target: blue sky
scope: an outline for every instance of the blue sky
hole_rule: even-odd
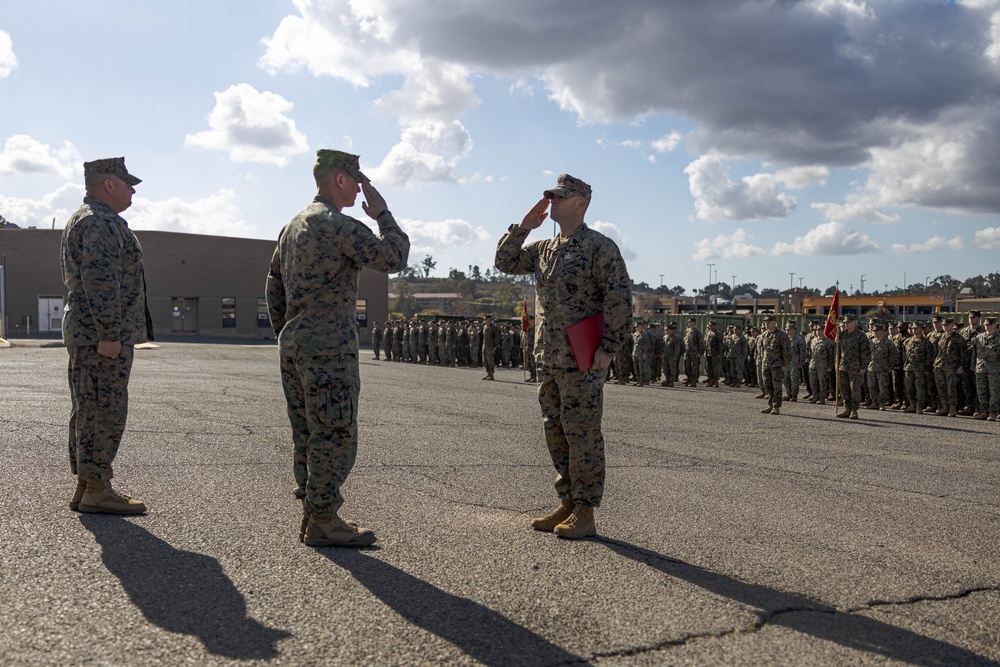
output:
[[[315,194],[310,171],[317,148],[339,148],[354,152],[412,239],[411,264],[433,255],[443,276],[449,267],[490,266],[497,239],[566,171],[585,180],[595,189],[587,221],[619,242],[634,280],[701,288],[712,270],[720,281],[784,288],[791,284],[824,289],[839,280],[842,287],[893,288],[945,274],[960,278],[1000,270],[1000,0],[923,2],[919,0],[686,1],[498,0],[443,3],[429,0],[305,0],[265,3],[198,3],[175,1],[6,3],[0,26],[0,215],[22,226],[61,227],[82,198],[82,161],[125,154],[130,170],[144,180],[126,217],[133,227],[270,239]],[[348,213],[367,221],[359,206]],[[548,224],[530,238],[552,233]]]

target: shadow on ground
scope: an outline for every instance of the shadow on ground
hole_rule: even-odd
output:
[[[471,600],[453,595],[378,559],[363,551],[340,549],[324,549],[319,552],[348,572],[375,596],[411,623],[447,641],[475,660],[492,667],[522,666],[563,664],[590,665],[588,661],[565,650],[497,612]]]
[[[686,581],[711,592],[759,610],[760,628],[767,624],[782,626],[813,637],[838,644],[854,650],[880,655],[890,659],[914,665],[932,667],[960,665],[984,665],[996,666],[1000,663],[957,646],[854,613],[844,612],[802,597],[739,581],[619,540],[599,537],[595,541],[623,556],[654,568],[669,576]]]
[[[287,632],[270,628],[249,617],[244,597],[224,572],[219,562],[210,556],[177,549],[140,526],[118,517],[95,515],[82,515],[80,521],[95,537],[102,548],[102,560],[107,569],[118,578],[132,602],[150,622],[168,631],[196,637],[209,653],[239,660],[268,660],[278,656],[277,642],[291,635]]]

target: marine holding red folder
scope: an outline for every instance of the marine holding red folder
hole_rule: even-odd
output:
[[[604,444],[601,428],[604,384],[607,368],[632,328],[631,282],[619,249],[611,239],[588,227],[583,221],[591,199],[591,186],[578,179],[563,173],[554,189],[547,190],[519,224],[511,226],[498,245],[495,262],[498,269],[510,274],[534,274],[536,293],[535,351],[538,364],[539,398],[547,447],[557,473],[555,488],[562,502],[553,512],[532,521],[533,528],[570,539],[596,535],[594,509],[600,505],[605,477]],[[561,229],[556,237],[524,245],[531,230],[538,229],[549,214]]]

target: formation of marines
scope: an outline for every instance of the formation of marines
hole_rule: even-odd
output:
[[[519,323],[493,323],[491,315],[481,318],[453,321],[423,320],[389,320],[383,325],[374,321],[371,333],[374,358],[389,361],[453,367],[487,368],[487,376],[483,379],[493,379],[493,368],[523,368],[530,373],[526,381],[535,381],[533,318],[529,318],[529,331],[525,333]]]
[[[846,316],[838,323],[835,342],[825,335],[819,322],[811,322],[804,336],[791,321],[779,330],[773,316],[765,318],[763,329],[731,325],[722,333],[711,320],[704,334],[691,317],[683,334],[670,322],[661,335],[657,324],[636,321],[633,332],[614,359],[608,380],[623,384],[697,387],[704,367],[704,387],[760,387],[756,398],[769,400],[764,412],[778,415],[783,401],[798,402],[803,391],[802,400],[816,405],[837,400],[845,409],[836,416],[856,420],[860,408],[996,421],[1000,418],[1000,338],[995,317],[988,317],[983,324],[980,311],[970,311],[968,325],[959,329],[954,320],[937,314],[928,322],[882,322],[870,319],[867,333],[858,328],[857,316]]]

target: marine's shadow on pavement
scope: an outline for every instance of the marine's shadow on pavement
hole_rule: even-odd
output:
[[[780,626],[856,650],[883,656],[890,659],[915,665],[939,667],[955,665],[996,665],[1000,663],[957,646],[854,613],[844,612],[806,598],[739,581],[629,543],[599,536],[594,541],[625,557],[647,565],[668,575],[688,582],[716,594],[757,609],[762,623]]]
[[[249,617],[244,597],[224,572],[219,562],[210,556],[177,549],[140,526],[118,517],[82,514],[80,521],[95,537],[102,548],[102,560],[107,569],[119,579],[132,602],[150,622],[168,631],[196,637],[209,653],[239,660],[268,660],[278,656],[277,642],[292,635],[287,632],[268,627]]]
[[[322,549],[319,553],[346,570],[375,596],[411,623],[449,642],[478,662],[495,667],[565,664],[590,665],[588,661],[567,651],[491,609],[469,599],[450,594],[363,551],[344,549]]]

